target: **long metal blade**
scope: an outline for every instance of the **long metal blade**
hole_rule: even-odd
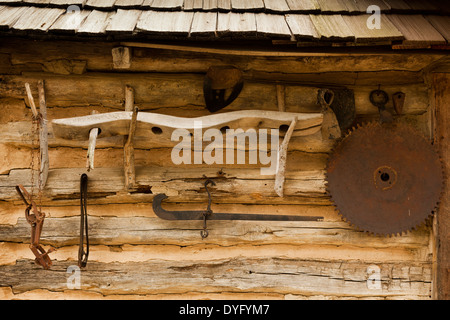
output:
[[[208,216],[207,220],[236,220],[259,221],[322,221],[324,217],[314,216],[273,215],[257,214],[243,214],[239,213],[235,214],[227,213],[214,213]],[[164,194],[157,194],[153,200],[153,210],[158,217],[165,220],[203,220],[204,213],[206,213],[206,210],[202,211],[169,211],[162,208],[162,201],[169,197]]]

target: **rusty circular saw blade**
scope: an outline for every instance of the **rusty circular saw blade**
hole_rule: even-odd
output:
[[[425,222],[437,207],[441,195],[443,183],[443,174],[441,161],[437,153],[428,141],[409,126],[397,123],[388,124],[370,123],[350,132],[338,145],[329,159],[327,166],[327,189],[339,213],[345,220],[359,229],[377,235],[398,235],[411,230]]]

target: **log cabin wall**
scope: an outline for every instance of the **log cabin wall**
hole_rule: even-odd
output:
[[[239,110],[278,110],[282,91],[286,112],[321,112],[317,102],[317,90],[322,87],[354,90],[356,110],[355,125],[378,120],[378,110],[369,101],[369,93],[379,86],[390,94],[400,91],[406,93],[405,113],[396,119],[408,123],[431,139],[433,116],[430,105],[430,85],[426,80],[424,69],[446,57],[441,54],[418,53],[386,54],[307,54],[265,55],[246,50],[239,51],[186,50],[179,46],[137,46],[130,43],[111,42],[33,41],[16,38],[2,38],[0,50],[0,153],[0,299],[124,299],[431,299],[433,286],[434,236],[431,220],[411,232],[394,237],[375,236],[361,232],[340,218],[326,192],[326,162],[335,142],[314,137],[294,137],[289,145],[284,198],[278,197],[273,190],[274,177],[260,175],[258,165],[174,165],[170,157],[173,143],[142,137],[135,137],[136,180],[140,187],[128,192],[124,187],[123,162],[123,137],[98,138],[95,156],[95,169],[89,172],[88,202],[90,253],[88,265],[81,270],[80,288],[68,288],[71,275],[66,270],[77,263],[80,218],[79,177],[85,172],[87,143],[55,138],[49,125],[49,176],[41,198],[43,211],[47,213],[41,239],[45,248],[53,247],[58,250],[50,254],[54,264],[48,271],[32,263],[34,258],[29,248],[30,227],[24,217],[24,206],[13,189],[16,184],[30,185],[31,137],[31,112],[23,83],[30,83],[33,94],[37,97],[37,81],[45,80],[48,120],[88,115],[94,110],[100,113],[124,110],[125,85],[135,90],[135,102],[141,112],[153,112],[185,117],[208,115],[203,98],[203,76],[211,65],[232,64],[244,72],[245,86],[237,100],[220,112]],[[151,204],[154,194],[165,193],[169,196],[166,208],[176,210],[204,210],[208,197],[202,183],[208,178],[214,180],[212,209],[216,212],[277,214],[323,216],[323,221],[307,222],[210,221],[209,238],[200,238],[201,221],[164,221],[155,216]],[[133,55],[128,69],[117,69],[113,63],[112,48],[129,47]],[[392,100],[387,107],[392,110]]]

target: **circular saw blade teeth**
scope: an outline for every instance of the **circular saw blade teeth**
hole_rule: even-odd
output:
[[[334,147],[328,158],[326,168],[326,192],[341,219],[356,229],[375,236],[382,236],[386,237],[401,236],[413,230],[416,230],[433,216],[434,212],[438,210],[443,193],[444,179],[444,167],[441,159],[437,154],[436,147],[430,144],[428,139],[422,134],[407,124],[396,122],[392,124],[384,125],[378,122],[368,122],[351,128]],[[358,154],[353,154],[352,156],[344,155],[346,144],[364,136],[375,140],[387,132],[392,136],[382,137],[386,139],[395,137],[395,140],[405,141],[403,143],[411,142],[413,145],[417,142],[422,148],[417,147],[419,154],[423,154],[425,159],[431,158],[430,162],[431,166],[436,165],[435,158],[440,167],[441,176],[435,173],[439,170],[432,170],[431,174],[435,174],[435,178],[441,180],[439,194],[436,201],[429,209],[425,209],[418,213],[417,210],[413,211],[413,217],[410,219],[411,223],[406,222],[396,223],[393,218],[391,222],[388,215],[380,228],[374,227],[363,220],[356,215],[342,210],[341,199],[342,192],[336,193],[335,189],[343,186],[335,183],[336,177],[336,163],[340,160],[344,162],[353,158],[358,158]],[[409,156],[400,154],[400,158],[404,157],[398,168],[401,172],[408,171]],[[340,183],[346,183],[358,174],[343,175],[346,178],[338,179]],[[391,146],[384,149],[386,154],[398,152],[395,147]],[[354,201],[358,200],[358,194],[354,197],[350,196],[348,201]],[[371,140],[369,138],[367,143],[370,147]],[[367,145],[364,145],[364,150],[366,150]],[[368,171],[374,172],[373,168]],[[434,198],[437,196],[435,191]],[[434,183],[435,189],[438,189]],[[417,195],[413,193],[412,197]]]

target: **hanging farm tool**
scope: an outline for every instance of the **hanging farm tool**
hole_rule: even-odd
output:
[[[16,190],[20,196],[27,207],[25,211],[25,216],[27,221],[31,226],[31,241],[30,248],[36,258],[35,260],[36,264],[41,265],[44,269],[48,269],[52,266],[52,262],[48,254],[56,250],[50,248],[47,252],[40,244],[40,238],[42,230],[45,217],[45,213],[41,212],[38,208],[36,204],[33,200],[31,196],[27,191],[22,185],[16,186]],[[34,213],[30,213],[31,210]]]
[[[168,198],[165,194],[159,194],[154,197],[153,202],[153,210],[158,217],[165,220],[203,220],[203,230],[200,232],[203,239],[208,236],[207,225],[207,220],[236,220],[259,221],[322,221],[324,217],[312,216],[276,215],[255,214],[233,213],[215,213],[211,208],[212,198],[208,186],[210,184],[214,186],[216,184],[211,180],[207,180],[204,185],[205,188],[208,194],[208,204],[206,210],[192,211],[169,211],[162,208],[162,201]]]
[[[80,181],[80,238],[78,256],[78,265],[81,269],[81,267],[86,267],[88,259],[89,253],[89,246],[88,227],[87,204],[87,195],[88,177],[86,174],[82,174]]]
[[[439,203],[443,184],[443,171],[439,156],[431,144],[411,127],[394,120],[393,115],[386,110],[386,105],[389,99],[387,93],[379,89],[371,92],[370,101],[379,109],[380,121],[361,126],[349,133],[335,149],[328,162],[327,169],[327,189],[337,209],[344,219],[361,230],[374,234],[385,235],[397,235],[415,228],[421,224],[431,215]]]

